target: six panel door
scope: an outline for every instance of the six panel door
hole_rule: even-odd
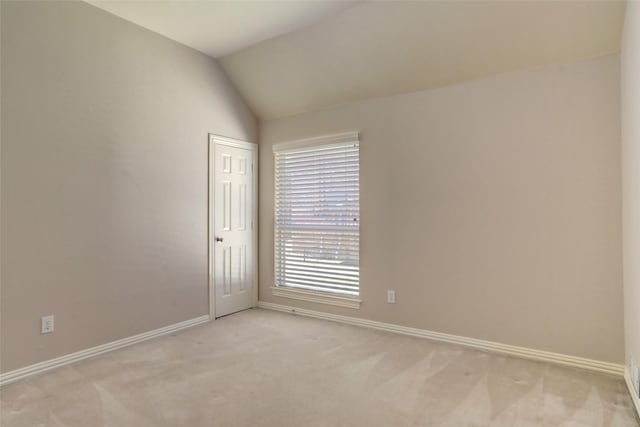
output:
[[[253,151],[216,143],[214,158],[214,240],[213,244],[214,254],[215,316],[219,317],[252,307],[255,281],[253,274],[254,267],[253,228],[252,216],[254,199],[253,176]]]

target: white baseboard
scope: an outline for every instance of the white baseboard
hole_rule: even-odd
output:
[[[77,352],[66,355],[0,374],[0,387],[26,378],[35,375],[75,362],[89,358],[134,344],[204,323],[210,320],[209,314],[199,317],[122,339]]]
[[[485,351],[509,355],[527,359],[552,363],[620,376],[624,375],[624,369],[623,365],[556,353],[482,340],[392,324],[346,316],[338,315],[266,302],[258,301],[258,307],[271,310],[290,313],[364,327],[406,335],[461,345]]]
[[[640,398],[637,391],[632,384],[631,376],[629,371],[625,366],[624,375],[625,382],[634,405],[639,419],[640,419]]]

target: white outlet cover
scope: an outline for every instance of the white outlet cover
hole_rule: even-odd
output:
[[[54,331],[54,317],[53,315],[49,315],[47,316],[43,316],[41,319],[41,332],[42,334],[51,333]]]
[[[395,303],[396,301],[396,297],[395,290],[388,290],[387,297],[387,302],[390,303]]]

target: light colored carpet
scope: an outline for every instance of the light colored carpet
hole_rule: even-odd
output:
[[[638,426],[629,396],[619,378],[476,351],[457,346],[318,320],[256,309],[240,313],[169,336],[163,337],[72,365],[8,386],[0,391],[2,427],[35,426],[127,427],[294,426],[448,426],[518,426]]]

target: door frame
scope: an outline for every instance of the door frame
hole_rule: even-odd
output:
[[[253,177],[251,198],[252,202],[252,211],[251,215],[252,227],[252,251],[253,261],[252,276],[253,280],[252,287],[252,306],[256,308],[258,300],[258,220],[257,216],[258,210],[258,144],[214,134],[210,133],[208,136],[208,282],[209,316],[210,320],[215,320],[215,254],[216,246],[214,241],[215,227],[214,217],[215,213],[214,207],[215,193],[215,160],[216,146],[221,145],[250,150],[252,153],[252,173]]]

